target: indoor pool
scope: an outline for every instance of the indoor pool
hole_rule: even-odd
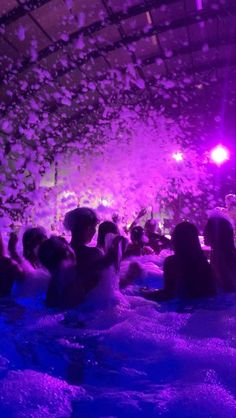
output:
[[[121,296],[117,293],[116,298],[102,307],[99,303],[96,308],[88,304],[76,311],[58,312],[48,310],[44,307],[41,299],[35,300],[23,299],[15,301],[7,300],[1,302],[0,381],[0,417],[82,417],[86,418],[109,417],[166,417],[170,418],[201,417],[236,417],[236,297],[232,294],[205,301],[198,301],[193,304],[176,302],[160,304],[147,301],[137,296]]]

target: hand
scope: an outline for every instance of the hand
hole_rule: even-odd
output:
[[[147,213],[147,208],[142,208],[138,214],[136,219],[140,219],[142,217]]]

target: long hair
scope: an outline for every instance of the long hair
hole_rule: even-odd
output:
[[[215,293],[215,288],[211,268],[201,248],[198,233],[196,226],[188,222],[179,223],[174,230],[172,237],[172,241],[174,249],[175,255],[177,258],[181,276],[179,284],[179,290],[182,295],[189,297],[196,297],[209,296]]]
[[[231,255],[236,253],[234,241],[234,233],[232,225],[229,220],[223,217],[214,216],[209,218],[205,227],[204,234],[206,240],[213,250],[219,251],[226,254]]]
[[[181,259],[188,257],[193,260],[202,251],[198,235],[198,231],[197,227],[193,224],[189,222],[180,222],[175,228],[172,234],[172,243],[174,251],[177,257]]]
[[[34,252],[35,248],[41,244],[47,237],[46,232],[43,227],[34,227],[28,229],[24,232],[22,240],[23,246],[23,254],[25,258],[26,259],[31,262],[31,263],[35,261],[35,256]]]

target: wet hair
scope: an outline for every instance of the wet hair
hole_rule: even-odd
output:
[[[209,218],[205,227],[204,231],[204,235],[206,238],[208,244],[214,249],[222,251],[226,253],[227,252],[235,251],[234,238],[234,232],[233,227],[230,221],[223,217],[218,216],[214,216]]]
[[[172,236],[172,243],[175,254],[180,257],[194,257],[198,253],[202,251],[199,239],[197,227],[193,224],[185,221],[178,224],[174,229]]]
[[[39,259],[42,265],[48,269],[51,272],[58,268],[60,266],[61,262],[69,260],[74,261],[75,257],[73,251],[67,242],[64,237],[58,236],[51,236],[50,238],[44,241],[41,245],[39,249]]]
[[[23,247],[23,254],[25,258],[26,259],[30,261],[32,260],[32,257],[35,257],[34,253],[34,249],[44,241],[47,237],[47,235],[45,229],[41,227],[35,227],[27,229],[24,233],[22,239]]]
[[[144,232],[143,228],[140,226],[135,226],[131,229],[130,236],[131,240],[133,243],[136,242],[140,242],[142,239]]]
[[[99,225],[98,232],[97,245],[103,248],[105,245],[105,239],[107,234],[110,233],[115,234],[119,234],[119,231],[117,226],[114,222],[108,221],[104,221]]]
[[[66,213],[64,221],[64,226],[65,228],[73,233],[73,231],[79,232],[83,232],[86,228],[90,226],[94,226],[98,223],[98,219],[96,214],[95,211],[89,208],[85,207],[80,207]]]

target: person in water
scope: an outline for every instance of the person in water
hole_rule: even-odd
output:
[[[83,294],[77,283],[76,276],[76,262],[74,253],[70,246],[64,238],[59,236],[52,236],[42,243],[39,249],[39,259],[41,263],[50,273],[51,277],[46,296],[46,306],[53,308],[72,308],[79,304],[83,299]]]
[[[39,247],[47,238],[46,231],[41,227],[33,227],[27,229],[24,233],[22,238],[23,250],[23,257],[18,253],[17,249],[18,237],[14,232],[11,233],[8,244],[8,251],[12,258],[18,263],[24,274],[21,280],[16,281],[14,288],[14,295],[18,297],[26,297],[40,295],[41,293],[45,293],[49,282],[50,276],[41,264],[38,255]]]
[[[140,256],[149,254],[153,254],[153,250],[149,247],[147,245],[147,238],[144,233],[144,229],[140,226],[135,226],[130,230],[130,235],[131,243],[128,244],[125,254],[125,257]]]
[[[103,273],[103,271],[113,265],[117,268],[119,268],[120,257],[119,252],[120,247],[119,242],[123,238],[117,235],[110,248],[105,255],[98,247],[89,247],[88,245],[91,241],[95,233],[98,222],[98,219],[95,212],[91,209],[86,207],[80,207],[68,212],[65,216],[64,225],[67,230],[71,231],[71,246],[75,254],[77,266],[78,281],[83,283],[83,287],[85,294],[89,292],[98,285],[98,283]]]
[[[159,301],[175,298],[196,298],[213,296],[216,292],[213,274],[211,267],[207,260],[201,247],[196,226],[188,222],[180,222],[175,228],[172,235],[172,243],[174,254],[166,258],[164,264],[164,288],[159,290],[143,290],[142,293],[146,298]]]
[[[21,280],[23,276],[23,274],[22,270],[18,264],[13,260],[10,258],[5,256],[4,246],[3,243],[2,237],[0,234],[0,297],[9,296],[11,293],[13,285],[16,280]]]
[[[204,238],[205,244],[210,246],[211,248],[210,262],[216,278],[216,284],[219,290],[227,292],[236,292],[236,251],[234,241],[234,232],[232,224],[226,218],[218,216],[213,216],[208,219],[204,232]]]
[[[148,239],[148,246],[153,249],[154,253],[158,255],[161,251],[163,249],[169,248],[170,246],[170,240],[160,233],[156,232],[157,225],[156,220],[152,218],[147,220],[144,227],[144,231]]]
[[[115,222],[109,221],[104,221],[99,225],[98,230],[97,244],[97,248],[102,251],[103,254],[105,254],[106,250],[106,237],[108,234],[119,235],[119,231],[118,227]]]

